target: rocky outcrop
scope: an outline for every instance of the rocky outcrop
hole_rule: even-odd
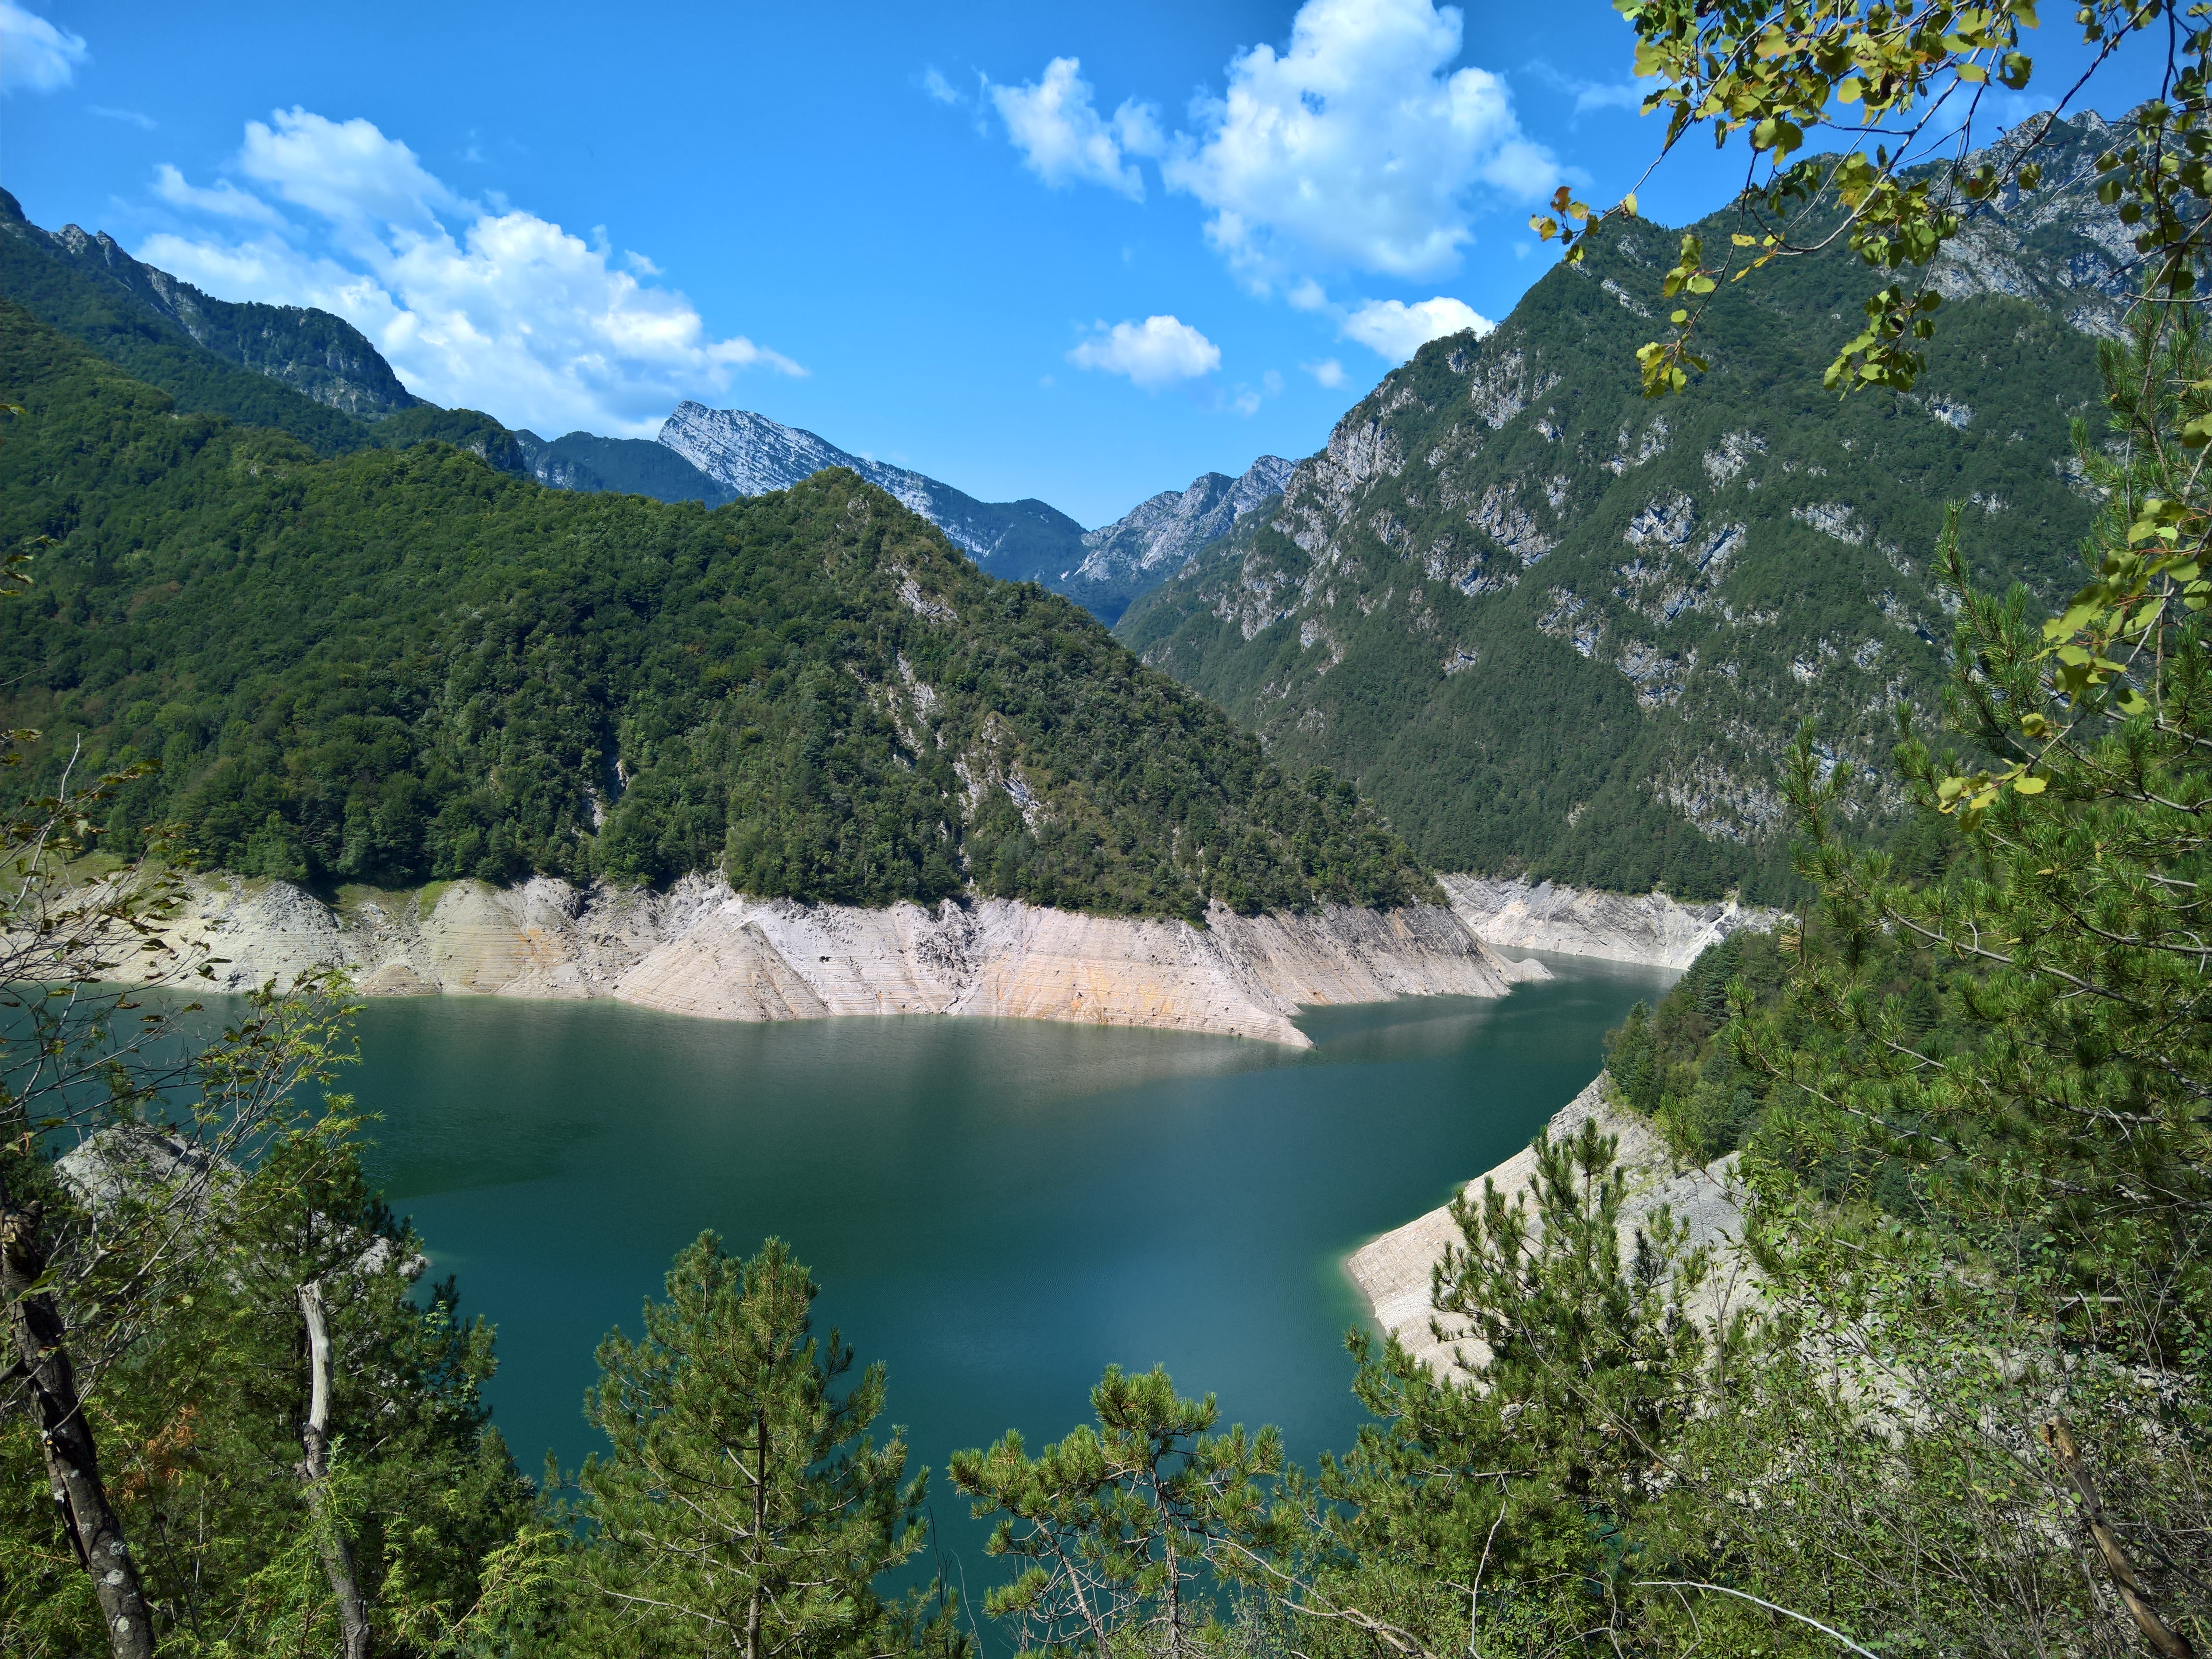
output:
[[[1425,906],[1382,913],[1339,907],[1309,915],[1241,916],[1217,908],[1203,930],[1180,921],[1099,917],[997,900],[872,909],[747,898],[718,879],[689,877],[667,893],[605,889],[585,892],[547,877],[505,890],[468,881],[398,894],[349,889],[336,908],[286,883],[208,879],[172,927],[173,943],[213,957],[217,987],[234,991],[327,965],[343,967],[368,995],[467,993],[543,998],[608,998],[700,1017],[747,1021],[908,1013],[1005,1016],[1232,1035],[1304,1047],[1292,1018],[1302,1005],[1380,1000],[1407,994],[1503,995],[1517,981],[1546,976],[1540,963],[1508,962],[1488,950],[1449,909]]]
[[[1261,456],[1238,478],[1208,471],[1182,491],[1166,490],[1144,501],[1119,520],[1084,534],[1082,562],[1062,574],[1056,586],[1111,624],[1132,600],[1159,584],[1206,545],[1228,533],[1243,517],[1282,492],[1293,472],[1293,463],[1279,456]]]
[[[1784,912],[1741,905],[1732,896],[1722,901],[1686,903],[1657,891],[1638,896],[1465,874],[1445,874],[1439,878],[1455,914],[1483,942],[1504,948],[1543,951],[1685,970],[1707,946],[1745,928],[1769,932],[1784,920]]]
[[[1633,1238],[1662,1206],[1686,1229],[1686,1247],[1710,1249],[1713,1270],[1685,1305],[1694,1316],[1710,1319],[1741,1304],[1751,1285],[1748,1270],[1729,1244],[1741,1237],[1742,1214],[1733,1188],[1734,1155],[1702,1168],[1680,1166],[1649,1121],[1606,1099],[1607,1078],[1601,1073],[1545,1126],[1554,1142],[1579,1133],[1585,1121],[1617,1138],[1616,1157],[1627,1184],[1619,1224],[1625,1256],[1632,1259]],[[1462,1240],[1447,1205],[1373,1240],[1349,1258],[1346,1267],[1379,1325],[1439,1376],[1486,1362],[1487,1347],[1433,1306],[1431,1273],[1449,1247]],[[1486,1183],[1493,1184],[1510,1203],[1524,1194],[1533,1213],[1536,1158],[1533,1144],[1463,1189],[1479,1202]]]

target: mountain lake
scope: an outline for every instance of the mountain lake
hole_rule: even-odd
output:
[[[458,1274],[462,1310],[496,1322],[501,1368],[489,1396],[519,1463],[533,1474],[550,1448],[571,1467],[598,1442],[580,1412],[599,1340],[617,1323],[633,1334],[674,1252],[708,1227],[743,1254],[772,1233],[789,1240],[823,1285],[817,1321],[889,1368],[888,1420],[908,1426],[911,1465],[928,1464],[945,1548],[975,1558],[981,1537],[943,1478],[947,1453],[1018,1426],[1033,1449],[1088,1418],[1087,1390],[1107,1364],[1168,1366],[1182,1393],[1217,1393],[1224,1421],[1279,1424],[1294,1458],[1348,1443],[1360,1419],[1341,1339],[1366,1313],[1341,1264],[1361,1242],[1446,1200],[1456,1184],[1506,1158],[1600,1069],[1602,1033],[1675,977],[1659,970],[1550,957],[1554,978],[1498,1000],[1421,999],[1308,1011],[1311,1049],[1150,1030],[924,1016],[748,1025],[663,1015],[619,1005],[430,997],[369,1001],[358,1017],[362,1060],[337,1080],[376,1121],[370,1173],[422,1232],[435,1277]],[[975,1558],[960,1563],[976,1594],[1000,1572]]]

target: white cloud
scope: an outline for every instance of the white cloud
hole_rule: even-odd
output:
[[[649,284],[654,266],[504,203],[467,200],[424,168],[412,151],[364,119],[336,122],[297,108],[249,125],[234,168],[252,191],[227,180],[210,189],[193,186],[172,166],[160,169],[154,190],[172,206],[223,224],[188,234],[157,234],[136,252],[222,297],[315,306],[344,316],[374,341],[410,389],[438,404],[474,407],[550,436],[580,428],[614,435],[650,436],[672,404],[686,397],[716,398],[748,367],[802,374],[799,364],[741,336],[717,339],[683,295]]]
[[[957,105],[962,102],[962,95],[933,65],[925,68],[921,82],[924,92],[934,100],[945,105]]]
[[[471,206],[423,167],[413,151],[362,118],[337,123],[297,106],[272,112],[272,125],[249,120],[237,163],[240,172],[283,198],[347,227],[378,230],[384,227],[435,228],[438,212],[465,211]]]
[[[1322,387],[1333,389],[1340,387],[1346,382],[1346,373],[1340,361],[1332,357],[1316,363],[1301,364],[1301,369],[1312,375]]]
[[[1097,114],[1091,85],[1080,78],[1080,61],[1073,57],[1051,59],[1039,82],[1016,87],[991,85],[988,94],[1026,165],[1050,186],[1081,182],[1100,184],[1135,201],[1144,198],[1143,178],[1135,166],[1124,161],[1125,147],[1145,154],[1139,145],[1160,143],[1158,131],[1148,111],[1132,103],[1124,103],[1110,125]]]
[[[170,204],[193,212],[276,226],[285,223],[283,215],[274,207],[225,179],[209,188],[193,186],[186,181],[179,169],[170,163],[159,164],[153,189],[155,195]]]
[[[1240,390],[1232,401],[1232,406],[1238,414],[1249,417],[1256,414],[1262,404],[1260,393],[1248,387]]]
[[[1199,331],[1171,315],[1153,315],[1140,325],[1125,320],[1109,328],[1101,321],[1097,332],[1066,354],[1069,361],[1082,368],[1125,375],[1138,386],[1152,389],[1209,374],[1219,367],[1221,351]]]
[[[1607,84],[1565,74],[1548,61],[1539,58],[1528,64],[1525,73],[1559,93],[1573,94],[1572,115],[1577,118],[1594,111],[1615,109],[1639,113],[1648,87],[1629,81]]]
[[[1470,329],[1479,336],[1489,333],[1496,325],[1457,299],[1441,295],[1411,305],[1397,301],[1368,301],[1345,318],[1342,335],[1367,346],[1394,363],[1407,362],[1426,342]]]
[[[145,131],[155,131],[159,125],[154,118],[140,112],[129,109],[92,105],[87,106],[87,112],[97,118],[114,120],[137,126]]]
[[[1578,115],[1601,109],[1617,109],[1639,112],[1648,89],[1631,82],[1610,84],[1583,82],[1576,88],[1575,114]]]
[[[1425,0],[1310,0],[1297,13],[1286,52],[1258,45],[1231,61],[1226,94],[1194,101],[1197,136],[1181,135],[1162,165],[1164,181],[1213,210],[1206,235],[1233,265],[1260,284],[1316,264],[1412,277],[1435,276],[1456,267],[1480,196],[1537,197],[1558,181],[1561,172],[1550,153],[1522,134],[1504,82],[1480,67],[1447,72],[1462,42],[1462,14]]]
[[[87,40],[7,0],[0,0],[0,94],[21,88],[41,92],[57,90],[72,84],[76,69],[90,59]]]

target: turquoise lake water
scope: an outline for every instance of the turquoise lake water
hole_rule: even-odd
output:
[[[1030,1022],[911,1017],[750,1025],[699,1021],[617,1006],[452,998],[376,1000],[359,1018],[362,1060],[340,1083],[380,1118],[370,1167],[396,1208],[416,1218],[439,1275],[458,1274],[465,1310],[495,1321],[502,1369],[490,1392],[497,1419],[526,1472],[551,1448],[573,1465],[594,1443],[580,1410],[598,1340],[617,1322],[632,1330],[674,1252],[707,1227],[744,1253],[771,1232],[790,1240],[824,1287],[818,1314],[890,1373],[890,1419],[908,1425],[914,1462],[932,1466],[939,1519],[959,1509],[941,1481],[947,1453],[1018,1426],[1035,1446],[1087,1417],[1087,1390],[1106,1364],[1168,1366],[1184,1393],[1216,1392],[1227,1420],[1280,1425],[1294,1457],[1346,1443],[1359,1418],[1340,1338],[1365,1313],[1340,1266],[1362,1241],[1445,1200],[1454,1186],[1512,1153],[1600,1068],[1601,1035],[1671,974],[1554,957],[1556,978],[1498,1000],[1426,999],[1314,1012],[1301,1022],[1316,1048]]]

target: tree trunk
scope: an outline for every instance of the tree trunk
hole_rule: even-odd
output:
[[[2089,1533],[2124,1606],[2141,1633],[2161,1659],[2194,1659],[2194,1649],[2185,1635],[2168,1625],[2153,1603],[2148,1589],[2135,1571],[2117,1534],[2106,1517],[2101,1500],[2065,1419],[2057,1418],[2042,1425],[2041,1435],[2080,1501]]]
[[[756,1408],[756,1465],[753,1497],[753,1524],[750,1546],[753,1571],[744,1650],[745,1659],[760,1659],[763,1619],[765,1553],[765,1533],[768,1513],[767,1470],[769,1429],[765,1408]]]
[[[45,1460],[54,1498],[81,1559],[91,1573],[113,1659],[150,1659],[155,1649],[150,1614],[123,1530],[106,1494],[98,1464],[95,1443],[78,1397],[61,1317],[51,1295],[34,1289],[47,1271],[38,1206],[14,1207],[0,1194],[0,1279],[16,1362],[35,1402]]]
[[[306,1456],[302,1469],[309,1501],[321,1530],[323,1556],[327,1577],[339,1607],[343,1659],[369,1659],[371,1630],[360,1592],[350,1549],[330,1510],[326,1489],[330,1378],[330,1344],[319,1285],[313,1280],[300,1286],[298,1294],[309,1339],[312,1390],[310,1412],[301,1433]]]

